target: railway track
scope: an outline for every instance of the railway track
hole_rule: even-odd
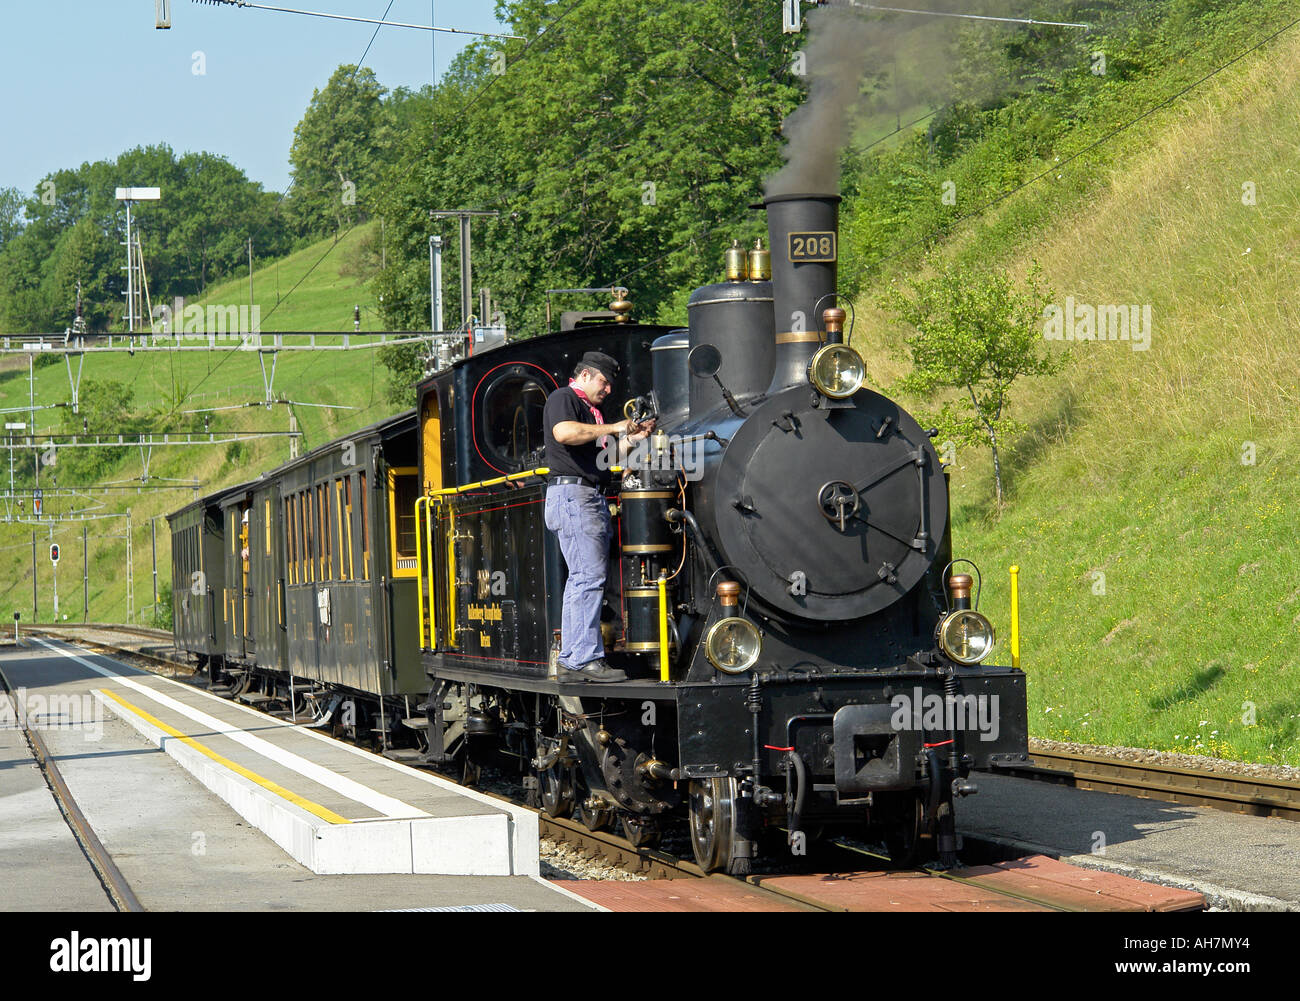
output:
[[[551,817],[517,799],[488,792],[492,795],[537,813],[542,836],[650,880],[711,880],[743,886],[747,892],[807,910],[846,911],[851,907],[820,899],[814,894],[764,884],[781,874],[761,873],[742,878],[702,871],[695,863],[660,850],[638,847],[609,829],[592,831],[578,821]],[[1062,782],[1084,788],[1114,787],[1104,791],[1122,791],[1132,795],[1156,792],[1141,781],[1154,774],[1177,774],[1185,783],[1201,782],[1192,786],[1199,805],[1221,805],[1251,796],[1255,808],[1277,810],[1293,802],[1287,795],[1300,797],[1300,789],[1281,783],[1257,783],[1276,788],[1267,802],[1260,802],[1260,791],[1241,791],[1250,781],[1180,769],[1103,759],[1096,756],[1034,753],[1035,766],[1016,769],[1012,773],[1039,780]],[[851,877],[867,858],[876,872],[890,861],[887,856],[850,841],[830,841],[829,850],[816,861],[832,871],[825,874],[831,881]],[[1061,901],[974,882],[957,872],[918,867],[898,873],[954,882],[1050,911],[1082,910]],[[193,667],[156,654],[78,636],[76,641],[112,655],[138,658],[151,671],[163,668],[174,678],[178,671],[191,672]],[[97,626],[99,630],[157,639],[170,638],[155,631]],[[65,632],[63,626],[34,631],[54,635]],[[1300,819],[1299,805],[1289,819]]]
[[[134,647],[126,647],[99,641],[80,635],[69,636],[65,626],[30,626],[23,636],[43,636],[56,639],[71,640],[92,650],[135,661],[134,666],[140,666],[152,673],[159,673],[171,678],[194,672],[194,665],[182,663],[161,654]],[[106,632],[122,632],[151,640],[158,640],[170,646],[171,636],[151,630],[142,630],[86,625],[86,629],[93,628]]]
[[[141,912],[145,910],[131,887],[79,807],[39,732],[28,724],[25,713],[17,712],[14,716],[20,721],[25,738],[53,796],[72,833],[103,887],[110,901],[119,912]],[[12,696],[13,690],[4,672],[0,669],[0,687],[6,696]]]
[[[1123,794],[1185,805],[1201,806],[1242,814],[1300,821],[1300,785],[1271,779],[1226,774],[1078,753],[1033,750],[1030,756],[1034,765],[1008,769],[1007,774],[1095,791]]]
[[[21,632],[35,631],[40,632],[72,632],[96,630],[117,633],[123,633],[170,644],[173,638],[171,632],[157,628],[103,623],[34,623],[21,625]]]

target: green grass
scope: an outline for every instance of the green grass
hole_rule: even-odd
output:
[[[1029,674],[1030,723],[1033,736],[1146,747],[1273,763],[1300,765],[1300,561],[1295,542],[1295,468],[1300,459],[1300,346],[1296,338],[1295,262],[1300,242],[1300,197],[1294,179],[1293,126],[1300,111],[1300,36],[1292,32],[1127,134],[1083,182],[1073,177],[1031,188],[957,232],[942,252],[975,257],[988,266],[1023,275],[1031,258],[1040,261],[1058,302],[1152,304],[1154,329],[1150,351],[1137,352],[1124,342],[1062,344],[1072,357],[1062,374],[1017,387],[1014,413],[1031,427],[1004,459],[1010,502],[999,512],[992,501],[991,464],[987,451],[960,452],[953,479],[955,552],[976,559],[986,574],[985,609],[993,616],[1007,658],[1008,566],[1021,566],[1022,664]],[[858,343],[883,383],[902,373],[901,332],[868,306]],[[1258,204],[1243,205],[1243,183],[1254,182]],[[1087,191],[1086,197],[1063,198],[1070,188]]]
[[[202,415],[177,416],[181,411],[241,405],[209,415],[212,432],[289,430],[289,411],[285,405],[242,407],[266,398],[258,354],[220,340],[212,350],[86,356],[81,381],[117,381],[133,387],[136,413],[158,410],[194,427],[202,427]],[[386,401],[387,372],[373,351],[344,352],[282,352],[275,369],[274,396],[299,403],[328,404],[352,408],[295,407],[304,451],[393,414],[396,408]],[[367,233],[359,229],[326,256],[334,241],[324,241],[254,273],[255,302],[263,306],[264,330],[352,330],[352,305],[372,303],[366,290],[338,272],[338,265]],[[156,519],[160,587],[170,579],[170,537],[164,517],[195,497],[190,488],[164,491],[123,491],[46,500],[45,514],[66,513],[73,507],[99,514],[131,515],[136,616],[153,602],[150,518]],[[253,440],[242,444],[156,449],[149,464],[152,483],[199,479],[202,492],[251,478],[290,458],[287,438]],[[125,517],[86,522],[89,538],[89,619],[105,621],[126,620]],[[0,617],[9,622],[15,609],[28,621],[32,611],[31,525],[0,521]],[[55,521],[52,539],[63,547],[59,576],[60,611],[76,622],[82,618],[82,521]],[[67,371],[61,362],[35,368],[37,405],[67,403],[71,396]],[[53,583],[48,555],[49,524],[38,526],[37,578],[40,616],[48,620],[52,611]],[[26,364],[0,370],[0,408],[26,407],[30,398]],[[138,448],[131,448],[99,482],[138,482],[143,468]],[[202,304],[247,301],[247,279],[214,288]],[[31,487],[32,451],[14,450],[20,491]],[[41,431],[61,430],[62,409],[36,412],[35,425]],[[49,489],[59,477],[60,463],[42,468],[41,485]],[[290,297],[284,294],[323,256],[325,260]],[[278,269],[282,283],[280,305],[276,308],[275,276]],[[341,344],[342,336],[324,336],[317,344]],[[89,431],[117,431],[92,425]],[[27,421],[25,413],[7,419]]]
[[[353,331],[354,306],[362,307],[362,331],[380,329],[376,298],[360,275],[366,273],[362,256],[367,245],[378,236],[378,223],[367,223],[350,230],[337,242],[327,239],[254,271],[253,304],[261,308],[261,329],[265,331]],[[246,275],[209,288],[197,305],[249,305],[249,283]]]

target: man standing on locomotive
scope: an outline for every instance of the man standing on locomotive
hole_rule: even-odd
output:
[[[607,435],[619,436],[619,454],[646,438],[654,427],[654,421],[638,424],[628,419],[607,425],[598,407],[608,396],[619,373],[619,362],[604,353],[592,351],[583,355],[568,386],[556,390],[548,396],[543,413],[546,464],[550,469],[545,505],[545,526],[557,535],[568,573],[563,602],[560,666],[581,679],[596,682],[626,681],[626,674],[606,664],[600,622],[612,528],[604,491],[610,479],[610,461],[600,461]]]

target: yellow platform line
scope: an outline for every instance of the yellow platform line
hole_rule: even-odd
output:
[[[351,821],[318,804],[296,794],[213,751],[195,739],[186,735],[124,699],[112,691],[97,689],[97,693],[109,698],[164,732],[194,748],[207,757],[314,815],[334,824],[350,824]]]

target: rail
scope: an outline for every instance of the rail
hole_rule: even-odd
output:
[[[1280,780],[1207,771],[1079,753],[1037,750],[1031,747],[1030,756],[1035,764],[1006,770],[1009,775],[1069,785],[1088,790],[1121,794],[1250,815],[1300,821],[1300,784]]]
[[[61,774],[55,759],[50,753],[39,733],[26,722],[26,713],[15,710],[28,744],[70,829],[115,908],[120,912],[141,912],[145,910],[128,882],[82,812]],[[16,697],[6,676],[0,670],[0,688],[11,697]]]

